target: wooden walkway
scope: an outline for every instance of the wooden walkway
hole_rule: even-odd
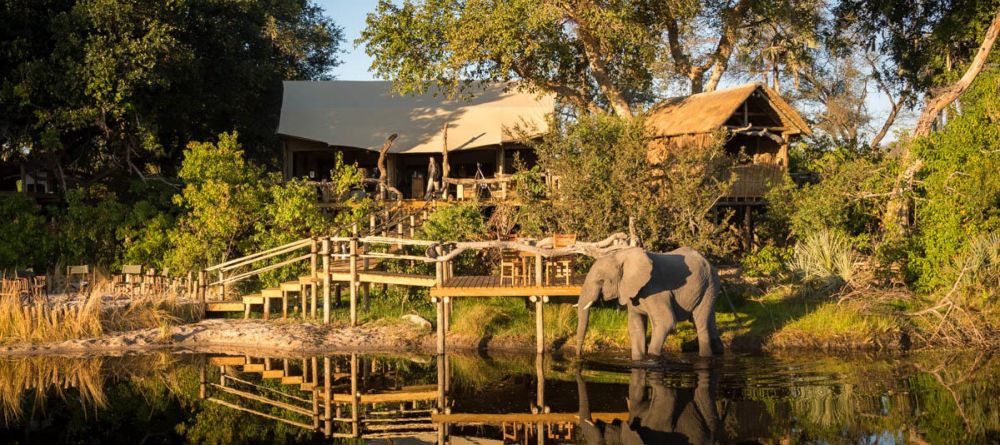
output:
[[[447,279],[441,286],[437,286],[431,289],[430,296],[435,297],[517,297],[550,296],[579,296],[585,276],[573,276],[568,285],[562,280],[541,286],[528,284],[514,283],[507,279],[501,281],[501,277],[494,275],[488,276],[457,276]]]

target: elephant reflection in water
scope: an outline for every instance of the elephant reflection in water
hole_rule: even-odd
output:
[[[694,388],[673,388],[665,386],[662,373],[638,369],[632,370],[629,388],[628,406],[629,416],[625,423],[619,420],[609,423],[592,420],[586,385],[581,375],[577,375],[580,429],[588,445],[640,444],[711,444],[721,441],[722,428],[715,402],[716,373],[707,365],[696,370],[698,385]]]

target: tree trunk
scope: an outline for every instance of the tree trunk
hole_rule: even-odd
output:
[[[914,132],[915,137],[925,136],[930,133],[933,124],[943,110],[960,96],[971,84],[982,70],[1000,31],[1000,9],[995,15],[980,47],[970,66],[960,80],[954,84],[940,91],[938,95],[928,100],[926,105],[916,125]]]
[[[970,66],[959,81],[941,90],[938,95],[928,100],[915,128],[913,136],[916,138],[928,135],[941,112],[962,94],[966,91],[981,71],[1000,32],[1000,9],[995,14],[980,47]],[[911,190],[914,179],[923,165],[923,161],[913,155],[907,146],[902,153],[901,163],[903,167],[897,177],[890,195],[883,221],[883,235],[890,239],[900,239],[909,227],[910,203],[905,193]]]

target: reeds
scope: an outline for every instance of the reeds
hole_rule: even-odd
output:
[[[97,337],[107,333],[160,327],[166,333],[170,327],[184,321],[196,320],[199,316],[197,305],[182,304],[175,293],[168,291],[136,295],[115,295],[108,281],[104,281],[80,296],[77,301],[53,304],[39,303],[25,305],[17,298],[0,298],[0,343],[14,344],[52,342]],[[105,304],[105,299],[110,299],[113,304]]]

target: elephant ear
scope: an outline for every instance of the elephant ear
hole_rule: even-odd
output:
[[[631,300],[636,297],[639,292],[650,280],[652,271],[652,262],[644,250],[640,248],[631,248],[619,253],[621,272],[621,278],[619,282],[618,295],[620,305],[626,305]]]

